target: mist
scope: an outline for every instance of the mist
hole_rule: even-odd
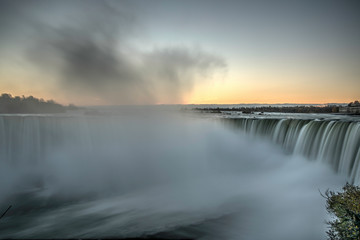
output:
[[[360,122],[354,117],[334,115],[271,113],[237,109],[238,104],[226,105],[233,111],[227,111],[211,104],[246,102],[289,102],[342,102],[357,95],[358,66],[358,16],[353,4],[314,3],[306,0],[300,4],[239,1],[196,1],[192,2],[166,1],[65,0],[59,1],[35,0],[1,0],[0,6],[0,87],[15,95],[32,95],[26,99],[3,93],[4,102],[0,116],[0,211],[8,209],[0,219],[0,238],[30,239],[65,238],[133,238],[283,240],[313,240],[326,239],[326,201],[321,194],[328,189],[336,191],[347,181],[358,184],[360,160]],[[189,111],[192,106],[179,105],[190,101],[209,103],[207,110]],[[226,76],[230,63],[234,66],[230,75],[232,79],[223,85],[215,81]],[[41,98],[51,98],[62,104],[86,105],[78,108],[71,105],[65,107],[51,100],[46,102]],[[342,89],[334,88],[338,79],[347,79]],[[341,106],[328,106],[340,111]]]
[[[46,78],[39,81],[54,81],[52,88],[57,89],[70,99],[97,99],[100,104],[114,105],[119,104],[133,104],[182,103],[186,94],[190,93],[196,81],[207,81],[211,79],[214,73],[219,72],[223,74],[226,70],[226,62],[221,56],[191,45],[179,45],[143,47],[135,43],[146,41],[146,29],[138,18],[136,9],[128,1],[62,1],[58,3],[51,1],[18,1],[2,1],[3,11],[3,21],[12,23],[11,29],[8,25],[0,25],[0,31],[9,36],[16,36],[14,42],[9,42],[6,37],[0,40],[8,47],[16,43],[23,47],[14,49],[17,57],[21,57]],[[11,11],[17,15],[6,13]]]
[[[335,189],[343,184],[345,179],[336,175],[329,167],[320,163],[310,162],[300,157],[285,154],[281,148],[262,139],[249,139],[245,134],[226,127],[217,119],[200,117],[191,113],[180,113],[167,109],[145,109],[123,108],[120,114],[99,116],[29,117],[24,118],[13,116],[11,121],[1,118],[2,124],[13,124],[8,127],[12,142],[7,144],[19,144],[1,168],[0,201],[3,209],[10,204],[14,205],[12,213],[3,224],[0,237],[31,238],[50,238],[55,231],[62,237],[71,238],[138,237],[160,235],[180,238],[225,239],[325,239],[326,224],[325,199],[319,194],[329,188]],[[22,221],[22,214],[32,221]]]

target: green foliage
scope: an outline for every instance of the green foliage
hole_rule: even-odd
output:
[[[0,97],[0,113],[54,113],[65,112],[66,108],[52,100],[44,101],[43,99],[39,99],[32,96],[27,97],[23,96],[22,97],[16,96],[14,97],[10,94],[3,93]]]
[[[360,187],[352,185],[347,183],[343,188],[343,192],[335,192],[327,190],[325,194],[325,198],[327,199],[326,208],[329,213],[335,215],[335,219],[333,221],[329,221],[330,229],[327,233],[330,240],[360,240]]]

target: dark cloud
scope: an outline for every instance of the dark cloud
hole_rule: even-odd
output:
[[[1,0],[0,3],[0,49],[8,47],[9,44],[14,42],[18,43],[20,38],[26,36],[27,28],[31,27],[31,24],[28,24],[31,22],[30,18],[26,9],[31,9],[33,5],[31,3],[32,1],[5,0]]]
[[[169,90],[168,101],[172,102],[181,97],[182,93],[186,92],[191,90],[197,77],[204,79],[208,79],[214,70],[222,69],[226,67],[224,60],[215,55],[210,54],[199,49],[182,47],[168,47],[166,48],[156,49],[151,52],[144,55],[145,68],[148,68],[149,76],[150,76],[157,80],[161,79],[160,87],[164,88],[165,91]]]
[[[33,30],[33,36],[28,41],[27,58],[43,70],[59,76],[59,87],[70,95],[85,95],[103,99],[112,104],[131,103],[153,103],[160,101],[181,102],[182,95],[191,89],[195,80],[199,77],[207,78],[214,69],[224,68],[226,65],[223,59],[195,48],[179,47],[166,47],[144,52],[134,49],[131,43],[141,28],[125,2],[103,1],[63,1],[55,3],[51,1],[41,1],[41,7],[33,10],[29,8],[25,12],[33,18],[29,24]],[[17,9],[24,11],[17,3]]]

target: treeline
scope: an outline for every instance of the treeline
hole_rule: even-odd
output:
[[[3,93],[0,97],[0,113],[60,113],[64,112],[68,109],[72,109],[77,108],[73,105],[70,105],[67,107],[57,103],[53,100],[49,100],[45,101],[44,99],[39,99],[32,96],[27,97],[23,96],[22,97],[18,96],[13,97],[11,94]]]
[[[328,238],[330,240],[359,240],[360,238],[360,187],[355,185],[347,184],[343,188],[343,192],[336,192],[327,190],[323,196],[327,199],[326,204],[327,211],[331,214],[335,216],[332,220],[327,222],[330,228],[327,232]]]
[[[329,105],[320,107],[314,106],[292,106],[276,107],[270,106],[248,107],[244,107],[222,108],[194,108],[193,110],[204,112],[216,113],[220,113],[224,111],[235,111],[249,114],[255,112],[269,112],[290,113],[338,113],[339,111],[339,106],[334,106]]]
[[[360,104],[358,100],[357,100],[353,102],[350,102],[348,105],[348,107],[360,107]]]

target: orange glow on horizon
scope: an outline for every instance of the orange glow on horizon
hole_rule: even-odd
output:
[[[189,95],[181,102],[175,103],[177,102],[170,103],[158,101],[155,105],[168,104],[282,104],[286,103],[295,104],[315,104],[338,103],[348,103],[360,99],[354,95],[349,97],[337,96],[301,96],[301,94],[293,94],[284,92],[275,94],[271,92],[265,93],[259,90],[259,94],[251,94],[253,93],[234,89],[236,90],[228,92],[219,92],[215,93],[211,91],[207,92],[195,92]],[[2,93],[8,93],[14,96],[33,96],[40,99],[49,100],[51,99],[60,104],[67,105],[71,103],[77,105],[82,106],[91,105],[95,106],[108,105],[124,105],[121,103],[111,103],[99,98],[89,97],[79,97],[68,98],[60,93],[55,95],[48,92],[32,89],[20,89],[6,88],[2,87]],[[142,103],[146,105],[150,103]],[[136,105],[143,105],[141,104],[133,104]]]
[[[158,98],[156,102],[139,102],[134,101],[137,105],[160,104],[254,104],[275,104],[279,103],[308,104],[347,103],[360,99],[360,95],[358,89],[360,89],[359,82],[353,86],[334,82],[326,85],[319,81],[298,81],[299,77],[285,76],[281,79],[292,79],[287,81],[277,79],[278,74],[268,74],[265,76],[250,71],[245,74],[232,74],[225,79],[221,78],[195,82],[192,91],[183,94],[181,99],[169,102],[168,93],[161,92],[157,93]],[[8,93],[14,96],[32,96],[46,100],[53,100],[63,105],[74,104],[79,106],[94,105],[131,105],[131,103],[111,102],[105,98],[83,94],[72,94],[56,85],[56,80],[49,81],[51,76],[43,75],[29,71],[18,71],[14,68],[9,70],[0,72],[0,85],[1,93]]]

